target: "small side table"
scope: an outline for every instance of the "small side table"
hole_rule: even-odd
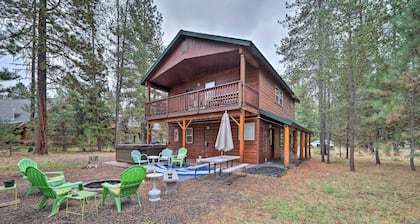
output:
[[[177,172],[174,170],[169,170],[165,172],[164,171],[163,181],[165,185],[165,195],[174,194],[178,193],[177,192],[177,185],[179,181],[179,178]]]
[[[19,201],[17,195],[18,195],[17,192],[17,187],[15,183],[14,186],[10,187],[0,186],[0,191],[9,190],[15,189],[14,190],[14,200],[12,201],[7,202],[0,204],[0,207],[2,207],[10,205],[15,204],[15,209],[17,209],[17,205]]]
[[[161,192],[156,186],[156,183],[159,178],[163,176],[163,174],[161,173],[151,173],[146,175],[147,178],[152,179],[153,183],[153,187],[152,190],[150,190],[148,194],[149,196],[149,201],[153,202],[158,201],[160,200],[160,196]]]
[[[152,155],[147,157],[150,159],[148,160],[152,160],[152,165],[154,173],[155,173],[155,167],[154,164],[155,166],[155,161],[158,161],[159,157],[160,156],[156,156]]]
[[[69,194],[66,198],[66,216],[68,216],[68,213],[79,215],[83,216],[82,217],[82,223],[84,223],[85,204],[87,203],[87,199],[90,197],[94,197],[94,201],[96,210],[96,214],[98,214],[98,206],[96,200],[96,198],[97,192],[93,192],[82,190],[84,191],[78,191],[78,194],[74,196],[71,194]],[[81,213],[74,212],[70,212],[68,209],[68,203],[69,199],[78,200],[80,200],[81,206]]]

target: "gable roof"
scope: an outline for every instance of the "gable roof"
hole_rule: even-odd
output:
[[[16,124],[22,124],[26,123],[30,121],[30,112],[29,114],[30,99],[0,99],[0,119],[4,121],[9,122]]]
[[[242,39],[220,36],[195,32],[180,30],[175,37],[164,51],[147,72],[141,81],[141,84],[144,86],[146,81],[155,70],[158,66],[172,51],[181,41],[187,37],[189,37],[207,40],[219,42],[236,45],[243,47],[253,56],[256,58],[263,68],[265,68],[272,77],[281,84],[281,85],[287,92],[291,96],[293,100],[299,102],[299,100],[292,90],[276,71],[262,54],[251,41]]]

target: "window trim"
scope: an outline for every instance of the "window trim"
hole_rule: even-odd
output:
[[[247,141],[255,141],[255,122],[249,122],[244,124],[244,140]],[[240,134],[238,130],[238,140],[240,140]]]

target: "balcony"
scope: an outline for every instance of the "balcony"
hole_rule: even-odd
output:
[[[185,116],[189,116],[197,114],[202,114],[228,110],[232,110],[241,108],[242,99],[245,99],[244,104],[257,108],[258,104],[258,91],[245,84],[244,87],[244,92],[245,96],[242,96],[240,89],[242,89],[242,82],[238,81],[233,82],[205,89],[198,90],[172,96],[165,99],[150,102],[146,104],[145,112],[146,120],[155,120]]]

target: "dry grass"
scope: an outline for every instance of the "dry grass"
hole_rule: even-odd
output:
[[[290,171],[287,176],[281,178],[275,185],[269,184],[264,188],[264,183],[258,184],[259,191],[248,192],[243,195],[249,203],[238,205],[228,204],[213,212],[202,220],[217,220],[216,223],[420,223],[420,217],[420,181],[418,172],[410,172],[407,159],[394,156],[390,157],[382,156],[382,166],[375,165],[373,156],[359,152],[356,159],[356,172],[349,172],[349,165],[347,160],[333,156],[331,164],[322,164],[318,155],[313,156],[312,160],[304,163],[299,167]],[[417,160],[417,169],[420,164]]]
[[[382,158],[382,166],[375,165],[373,156],[366,154],[356,154],[356,172],[349,172],[348,160],[333,156],[331,164],[321,163],[318,155],[313,155],[313,159],[305,161],[299,167],[292,169],[284,176],[280,178],[249,174],[244,178],[236,178],[231,186],[227,186],[213,180],[196,181],[192,180],[180,184],[176,195],[162,197],[161,202],[155,203],[147,201],[147,193],[151,186],[151,182],[146,182],[140,189],[143,205],[140,210],[132,200],[123,204],[123,213],[117,214],[112,201],[107,200],[107,206],[100,206],[99,215],[87,214],[87,223],[255,223],[420,223],[420,197],[419,193],[420,181],[418,172],[410,172],[407,160],[394,157]],[[10,207],[1,208],[0,223],[22,223],[32,219],[39,223],[78,223],[81,217],[73,216],[65,217],[62,212],[51,218],[47,218],[50,211],[50,205],[38,213],[31,208],[40,200],[40,193],[25,197],[27,182],[21,179],[16,167],[17,162],[24,157],[29,157],[35,160],[43,170],[65,170],[66,179],[73,181],[80,180],[85,181],[105,177],[118,177],[122,169],[102,165],[97,169],[80,169],[87,161],[89,153],[51,154],[47,156],[41,156],[20,152],[11,157],[5,156],[0,157],[0,180],[17,179],[21,203],[17,211]],[[114,160],[114,153],[98,153],[101,162]],[[417,170],[420,164],[416,161]]]

